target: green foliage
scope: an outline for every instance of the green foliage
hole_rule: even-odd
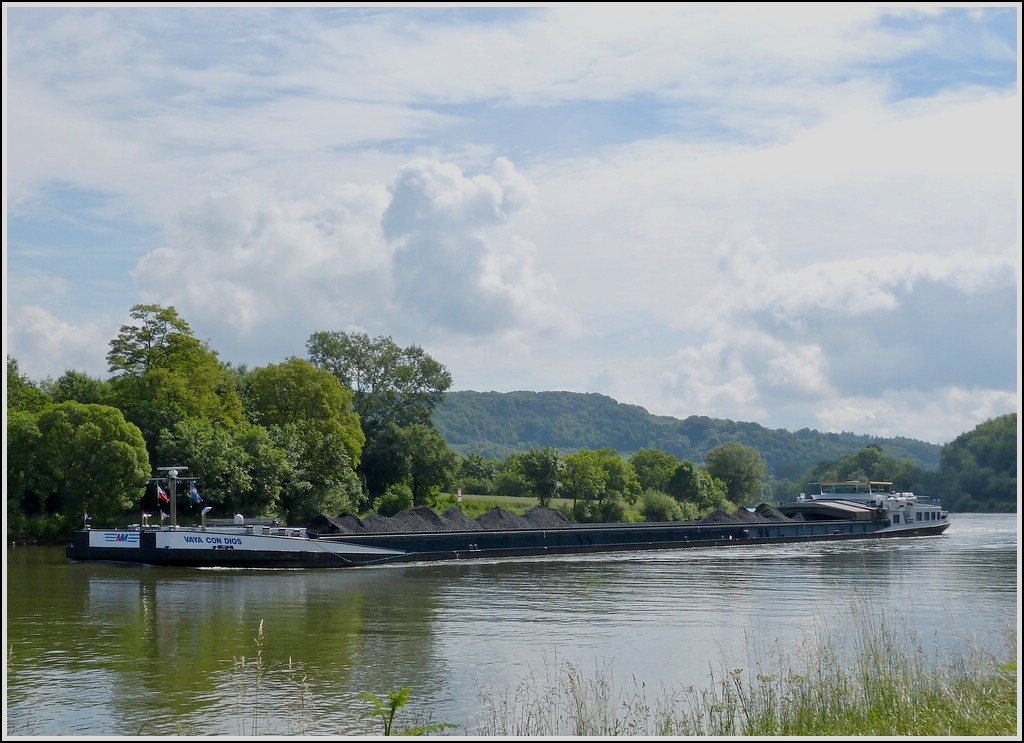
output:
[[[645,520],[651,522],[666,522],[680,520],[681,510],[676,500],[670,495],[664,492],[652,489],[648,489],[642,494],[640,511]]]
[[[617,736],[667,739],[709,737],[737,738],[920,737],[947,738],[1007,736],[1017,740],[1017,679],[1015,663],[1004,664],[991,655],[971,652],[968,641],[958,646],[962,649],[929,656],[911,627],[885,614],[865,616],[864,607],[855,604],[845,616],[854,626],[837,631],[845,617],[812,623],[792,650],[780,642],[769,648],[755,647],[749,670],[726,664],[711,672],[710,684],[663,690],[657,698],[651,698],[649,688],[634,679],[632,686],[616,684],[610,666],[599,667],[594,675],[585,675],[579,665],[566,661],[547,662],[543,677],[532,671],[511,690],[495,693],[485,687],[474,733],[482,737],[564,738],[570,736],[601,738]]]
[[[676,458],[657,449],[644,449],[635,453],[629,460],[637,476],[640,488],[646,491],[650,490],[665,491],[669,482],[674,474],[679,462]]]
[[[631,464],[623,459],[615,450],[607,447],[597,451],[605,474],[604,494],[621,498],[631,504],[636,502],[642,490],[636,473]]]
[[[709,472],[699,469],[693,462],[683,461],[676,469],[667,486],[667,492],[675,498],[683,507],[683,519],[688,520],[697,517],[697,514],[707,513],[726,502],[727,496],[725,483],[715,478]]]
[[[139,429],[126,421],[120,411],[113,407],[67,402],[47,407],[40,415],[38,421],[39,437],[31,480],[46,499],[47,511],[61,514],[72,524],[86,511],[93,516],[94,526],[108,523],[138,502],[150,472],[146,447]]]
[[[596,501],[603,495],[607,476],[602,464],[603,457],[595,451],[589,450],[583,450],[567,455],[563,459],[562,491],[564,496],[572,499],[574,503],[574,509],[577,502],[581,501],[592,500]]]
[[[300,425],[314,436],[335,436],[342,442],[353,465],[357,467],[365,439],[358,417],[352,410],[352,391],[344,386],[330,373],[298,358],[293,358],[280,364],[273,364],[253,370],[246,376],[248,413],[252,421],[268,428],[293,424]]]
[[[18,533],[13,524],[24,515],[37,515],[43,512],[47,493],[40,489],[45,484],[38,482],[41,475],[37,464],[41,439],[38,423],[38,414],[27,410],[10,410],[7,415],[6,436],[6,471],[7,525],[8,534]]]
[[[494,494],[507,497],[524,497],[530,495],[530,486],[524,473],[522,460],[526,453],[512,454],[502,464],[495,475],[493,490]]]
[[[18,363],[12,356],[7,356],[7,413],[14,411],[39,412],[52,401],[49,396],[24,375],[20,372]]]
[[[461,488],[465,493],[490,494],[495,492],[495,477],[502,464],[494,460],[486,459],[478,454],[472,453],[459,459],[457,470],[453,487],[457,489]]]
[[[385,493],[374,501],[374,509],[380,516],[393,516],[402,511],[413,507],[413,493],[411,487],[405,483],[394,483],[389,485]]]
[[[985,422],[950,442],[942,451],[940,472],[943,489],[940,495],[945,506],[951,511],[1018,512],[1017,466],[1018,446],[1016,414],[1008,414]]]
[[[42,388],[55,403],[70,401],[88,404],[109,404],[111,397],[111,390],[108,382],[90,376],[84,372],[68,370],[55,381],[48,380],[43,382]]]
[[[403,736],[419,736],[434,732],[442,732],[447,729],[459,727],[450,723],[429,723],[413,726],[394,733],[394,722],[397,712],[408,704],[411,691],[408,687],[403,687],[398,692],[387,690],[385,699],[368,692],[361,693],[359,697],[371,703],[372,708],[364,717],[380,719],[382,727],[382,735],[389,736],[395,734]]]
[[[309,358],[314,365],[330,372],[344,385],[354,391],[354,406],[368,432],[384,429],[392,425],[403,427],[414,424],[429,424],[434,409],[440,404],[452,382],[451,376],[447,369],[415,345],[401,348],[388,337],[369,338],[367,334],[320,331],[311,335],[307,343]]]
[[[451,483],[456,469],[456,455],[449,448],[439,432],[430,425],[413,424],[398,430],[399,440],[403,455],[403,471],[407,477],[412,490],[414,505],[425,505],[429,498]]]
[[[111,341],[107,357],[109,368],[112,373],[140,376],[156,368],[169,368],[179,363],[182,349],[195,348],[198,344],[185,320],[181,318],[173,307],[167,308],[153,304],[132,306],[129,315],[136,323],[122,325],[116,338]]]
[[[541,506],[546,507],[552,499],[556,496],[561,472],[561,460],[557,451],[554,447],[546,447],[539,449],[533,449],[519,456],[520,471],[529,491],[538,497]]]
[[[765,464],[757,450],[749,446],[733,442],[720,444],[706,454],[707,470],[711,476],[724,482],[727,490],[726,497],[733,503],[749,503],[759,498],[762,492],[766,474]]]
[[[158,460],[165,462],[188,462],[187,476],[196,480],[204,501],[202,505],[214,507],[213,516],[227,517],[237,512],[253,517],[276,517],[285,515],[282,496],[286,483],[294,479],[294,471],[288,460],[288,451],[277,446],[266,429],[246,423],[231,428],[208,421],[189,419],[176,424],[173,430],[165,432],[156,451]],[[195,510],[200,507],[184,498],[185,508]]]
[[[626,501],[616,493],[607,495],[600,503],[599,521],[603,523],[618,523],[626,521],[626,516],[627,512]]]
[[[242,421],[242,406],[231,373],[217,358],[217,354],[193,336],[186,322],[178,316],[174,308],[164,308],[157,305],[135,305],[130,314],[135,323],[122,326],[118,335],[111,343],[107,358],[110,370],[116,376],[110,381],[112,403],[122,410],[126,418],[137,425],[151,449],[158,443],[161,431],[172,429],[175,424],[187,418],[197,418],[232,425]]]
[[[627,458],[644,449],[657,449],[677,459],[704,463],[706,453],[721,443],[734,442],[754,447],[765,460],[768,474],[777,479],[794,479],[820,461],[835,459],[877,442],[889,456],[912,460],[926,471],[938,471],[940,446],[901,437],[884,438],[848,433],[827,433],[805,428],[795,432],[763,428],[760,424],[692,416],[682,420],[649,414],[643,407],[622,404],[604,395],[563,392],[482,392],[460,391],[447,393],[433,415],[434,423],[452,447],[462,455],[473,452],[502,461],[514,453],[552,446],[563,452],[611,447]]]
[[[320,331],[311,335],[307,342],[309,357],[313,365],[330,373],[353,392],[352,406],[359,418],[366,440],[358,472],[370,497],[381,495],[390,484],[400,481],[419,465],[411,461],[402,447],[409,441],[400,432],[415,425],[432,428],[431,415],[442,400],[452,381],[449,371],[417,346],[400,347],[387,337],[370,338],[367,334]],[[427,495],[414,482],[413,488],[418,504]],[[455,473],[447,473],[446,477],[449,481]],[[412,459],[423,459],[421,452]]]
[[[150,466],[173,462],[185,465],[200,482],[205,502],[225,516],[235,512],[305,523],[320,513],[362,512],[393,485],[406,484],[416,504],[435,503],[443,489],[507,496],[534,496],[543,504],[564,495],[576,505],[555,504],[574,520],[591,521],[665,517],[671,510],[664,499],[639,498],[644,491],[664,491],[676,500],[675,518],[694,519],[718,507],[795,497],[806,482],[821,479],[877,479],[893,481],[901,489],[939,497],[949,510],[1017,511],[1017,414],[992,419],[940,449],[933,445],[907,439],[767,430],[757,425],[693,416],[684,420],[656,416],[604,396],[569,393],[448,393],[451,375],[417,346],[401,349],[388,338],[317,332],[308,341],[311,363],[296,358],[254,370],[222,364],[174,309],[137,304],[111,344],[107,358],[114,378],[105,382],[74,370],[36,386],[8,356],[6,527],[10,539],[76,526],[86,505],[97,524],[139,504],[134,487],[108,488],[108,475],[129,481],[138,475],[137,462],[140,449],[131,427],[141,431]],[[107,414],[80,411],[109,405]]]
[[[280,364],[272,364],[246,372],[236,372],[247,406],[246,417],[267,431],[275,449],[284,456],[285,467],[274,471],[282,474],[279,484],[264,490],[265,496],[276,496],[280,515],[291,524],[307,522],[320,513],[358,512],[367,504],[356,472],[366,439],[357,416],[352,410],[352,391],[345,387],[330,373],[298,358],[292,358]],[[276,462],[276,452],[271,452],[261,440],[249,439]],[[268,502],[261,505],[264,509],[273,504]]]

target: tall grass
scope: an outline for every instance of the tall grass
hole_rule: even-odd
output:
[[[790,643],[779,640],[764,648],[758,635],[748,636],[746,668],[726,659],[710,672],[707,686],[664,686],[654,691],[633,676],[620,685],[608,663],[589,673],[571,660],[546,659],[541,670],[529,673],[508,689],[480,691],[478,712],[469,726],[433,722],[430,710],[409,708],[410,692],[406,687],[383,698],[363,692],[355,708],[339,717],[337,705],[311,695],[305,678],[290,662],[283,681],[291,691],[285,709],[273,709],[264,696],[271,672],[264,663],[262,621],[255,637],[255,656],[235,659],[236,713],[239,734],[381,734],[372,724],[384,721],[383,734],[442,734],[447,731],[462,735],[513,737],[703,736],[736,737],[906,736],[922,737],[1007,736],[1018,739],[1017,665],[980,648],[969,638],[957,638],[956,649],[926,649],[914,628],[897,615],[858,600],[832,621],[821,618]],[[1017,659],[1016,625],[1006,628],[1004,657]],[[363,720],[357,731],[350,728],[353,715]]]
[[[609,666],[599,667],[592,676],[570,661],[546,662],[542,673],[531,673],[510,690],[483,693],[474,731],[479,735],[522,736],[1017,736],[1017,665],[1000,662],[995,656],[966,644],[963,652],[926,652],[915,632],[904,622],[860,604],[852,609],[849,632],[814,629],[791,649],[778,642],[770,649],[755,648],[750,669],[723,666],[711,672],[710,685],[664,688],[653,696],[644,684],[633,678],[618,687]],[[1008,630],[1008,649],[1016,659],[1016,629]]]

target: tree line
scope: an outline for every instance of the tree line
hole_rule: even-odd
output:
[[[764,460],[753,446],[727,441],[707,451],[702,466],[649,446],[626,458],[610,447],[567,451],[545,444],[498,459],[456,454],[431,420],[452,384],[450,371],[416,345],[401,348],[389,338],[336,331],[313,332],[306,343],[307,356],[251,369],[222,362],[214,350],[198,339],[172,306],[136,305],[109,346],[107,380],[73,370],[38,383],[20,373],[16,359],[7,358],[7,539],[38,540],[62,539],[88,515],[93,526],[115,525],[143,511],[163,513],[157,467],[183,464],[204,506],[220,517],[238,513],[301,525],[322,514],[377,512],[388,516],[410,506],[433,505],[457,489],[485,495],[525,495],[562,508],[575,521],[663,520],[696,518],[710,510],[777,500],[796,485],[768,477]],[[977,498],[979,481],[994,482],[984,498],[1008,484],[1001,470],[1005,427],[998,427],[981,443],[954,446],[958,487]],[[848,464],[839,459],[828,465],[851,476],[888,476],[925,484],[928,474],[869,445]],[[179,511],[187,519],[201,504],[185,496]],[[964,467],[984,470],[972,478]]]
[[[880,437],[843,432],[824,432],[806,428],[793,432],[782,429],[769,429],[759,424],[693,415],[682,419],[652,414],[640,406],[621,403],[603,394],[559,391],[529,391],[495,392],[451,391],[435,411],[433,421],[451,447],[461,454],[475,452],[492,459],[504,459],[512,454],[549,445],[564,451],[610,447],[627,457],[642,449],[655,448],[685,461],[703,462],[706,452],[722,443],[737,442],[753,447],[763,456],[771,478],[796,479],[821,461],[837,459],[875,443],[889,456],[913,460],[925,471],[939,470],[940,445],[901,437]]]

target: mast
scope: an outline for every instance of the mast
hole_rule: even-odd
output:
[[[169,490],[171,529],[177,528],[177,516],[176,483],[179,473],[187,470],[188,467],[176,466],[157,467],[158,470],[166,471],[169,484]]]

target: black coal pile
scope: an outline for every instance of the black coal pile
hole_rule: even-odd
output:
[[[757,507],[756,511],[763,519],[771,521],[782,521],[789,520],[791,519],[774,507],[768,504],[762,503]]]
[[[475,519],[471,519],[455,506],[439,515],[427,506],[420,506],[405,510],[390,517],[371,514],[363,518],[348,513],[333,517],[321,514],[307,525],[310,530],[322,535],[372,533],[409,533],[527,529],[551,529],[571,526],[571,522],[560,512],[549,508],[535,507],[521,517],[497,506]]]
[[[325,535],[375,533],[373,534],[540,529],[555,529],[573,526],[562,512],[550,508],[535,507],[523,515],[514,514],[500,507],[493,508],[472,520],[454,505],[439,515],[427,506],[418,506],[388,517],[372,514],[362,518],[349,514],[330,517],[322,514],[307,525],[310,530]],[[766,504],[761,504],[754,512],[742,507],[730,514],[721,508],[692,523],[701,524],[765,523],[772,521],[791,520],[776,509]]]
[[[716,510],[693,523],[704,524],[720,524],[735,523],[735,517],[722,509],[716,509]]]

